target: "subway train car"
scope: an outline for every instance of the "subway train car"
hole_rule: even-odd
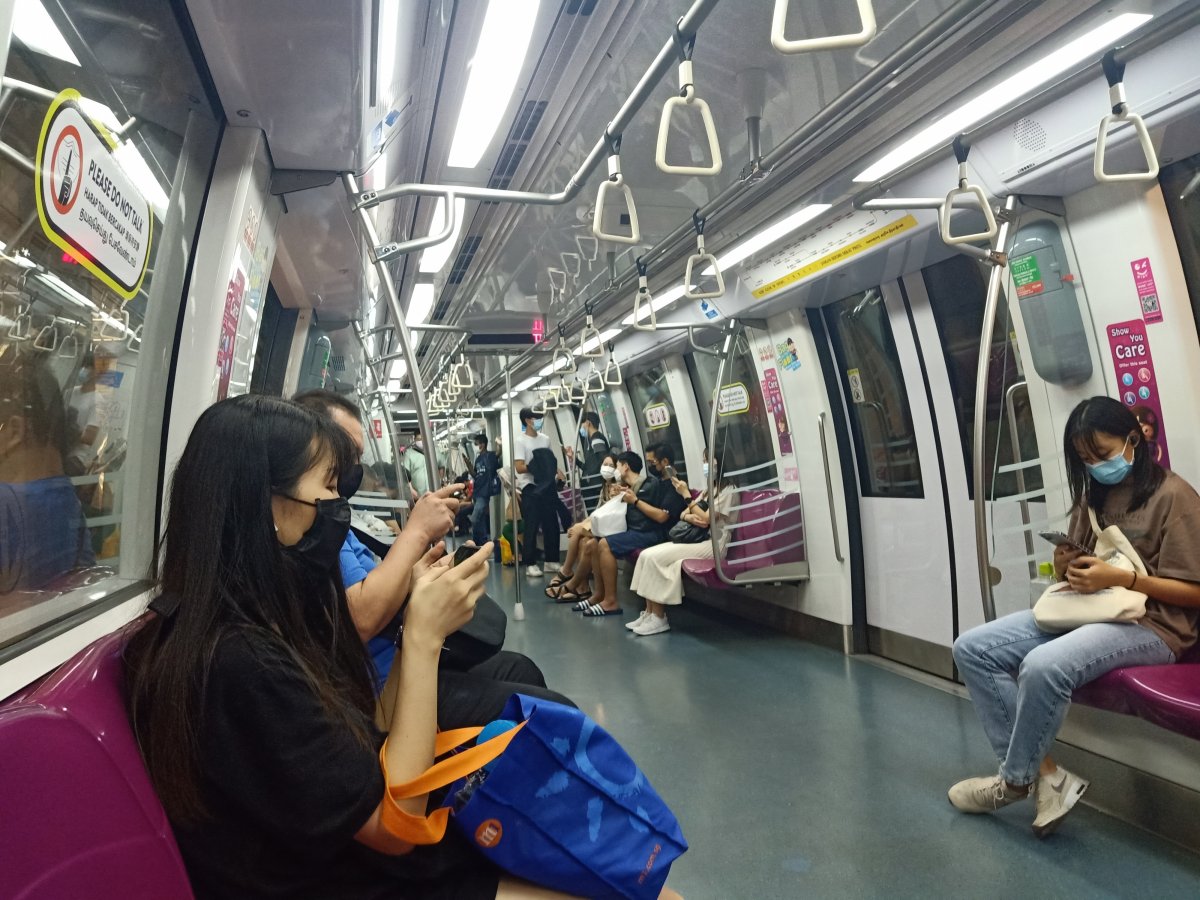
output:
[[[691,849],[673,864],[668,884],[686,898],[949,896],[1195,896],[1200,879],[1200,663],[1195,644],[1200,568],[1200,412],[1200,4],[1189,0],[131,0],[3,0],[0,20],[0,898],[214,896],[190,875],[129,723],[122,646],[163,611],[151,611],[174,471],[202,412],[228,397],[329,391],[357,409],[364,479],[349,504],[383,556],[423,492],[451,485],[463,506],[446,544],[496,538],[487,591],[508,615],[506,643],[623,745],[676,816]],[[1076,500],[1130,461],[1183,498],[1163,514],[1174,554],[1126,560],[1134,594],[1174,608],[1170,640],[1141,620],[1103,627],[1152,636],[1161,657],[1112,655],[1087,677],[1048,674],[1064,723],[1016,689],[1034,665],[995,661],[991,722],[965,668],[969,631],[1033,609],[1063,571],[1066,542],[1093,534]],[[674,484],[681,507],[704,492],[688,547],[658,572],[605,521],[607,454],[626,487]],[[1043,768],[1031,800],[998,760],[995,732],[1034,714],[1064,782]],[[1097,396],[1130,432],[1078,431],[1081,403]],[[566,531],[583,522],[595,533],[591,583]],[[965,816],[960,781],[984,775],[981,801],[993,815]],[[534,476],[530,448],[546,436],[556,464]],[[553,484],[533,505],[512,496],[526,482]],[[1067,783],[1073,795],[1051,822],[1042,810]],[[1072,588],[1101,588],[1070,566]],[[656,517],[645,533],[673,543]]]

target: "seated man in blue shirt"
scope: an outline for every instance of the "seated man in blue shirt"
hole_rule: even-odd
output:
[[[402,530],[381,561],[350,531],[339,557],[351,617],[375,664],[377,689],[382,690],[396,654],[395,638],[399,627],[398,615],[414,578],[446,552],[441,538],[452,528],[459,503],[449,495],[465,487],[457,483],[420,497]],[[524,655],[503,650],[465,673],[439,668],[438,699],[438,726],[444,729],[484,724],[498,717],[510,695],[517,692],[569,704],[568,698],[547,689],[540,669]],[[296,396],[294,401],[309,409],[329,416],[347,433],[361,456],[364,446],[364,435],[357,407],[345,397],[329,391],[311,390]]]

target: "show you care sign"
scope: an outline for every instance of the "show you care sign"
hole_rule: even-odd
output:
[[[81,110],[79,92],[68,88],[55,97],[44,120],[38,144],[35,171],[37,210],[44,232],[54,244],[70,254],[89,271],[126,300],[135,296],[146,274],[151,245],[152,213],[148,203],[112,155],[118,142]]]

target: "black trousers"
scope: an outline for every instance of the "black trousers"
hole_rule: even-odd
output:
[[[547,688],[543,673],[532,660],[520,653],[502,650],[485,662],[465,672],[439,669],[437,715],[439,729],[446,730],[464,727],[484,725],[499,718],[511,694],[517,693],[574,706],[568,698]]]
[[[531,488],[526,488],[521,495],[521,508],[524,526],[523,565],[535,565],[538,559],[536,542],[538,530],[542,531],[545,559],[549,562],[558,563],[560,559],[558,506],[561,502],[556,493],[542,494],[535,493]]]

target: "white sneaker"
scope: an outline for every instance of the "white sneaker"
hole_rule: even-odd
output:
[[[543,573],[539,567],[535,565],[529,565],[526,569],[526,576],[532,578],[542,577]]]
[[[561,563],[545,562],[542,567],[543,571],[547,574],[558,573],[561,569]]]
[[[636,630],[637,627],[641,625],[650,614],[647,610],[643,610],[639,615],[637,619],[630,622],[625,623],[624,628],[631,630]]]
[[[997,775],[967,779],[957,783],[950,788],[948,795],[949,802],[962,812],[975,814],[980,813],[988,813],[1030,796],[1030,792],[1021,793],[1011,790],[1001,776]]]
[[[1035,834],[1041,839],[1054,831],[1078,801],[1090,783],[1059,766],[1055,772],[1039,777],[1035,786],[1035,794],[1037,814],[1032,827]]]
[[[653,614],[649,614],[641,624],[631,630],[636,634],[643,636],[653,635],[663,633],[670,630],[670,626],[666,616],[660,616]]]

